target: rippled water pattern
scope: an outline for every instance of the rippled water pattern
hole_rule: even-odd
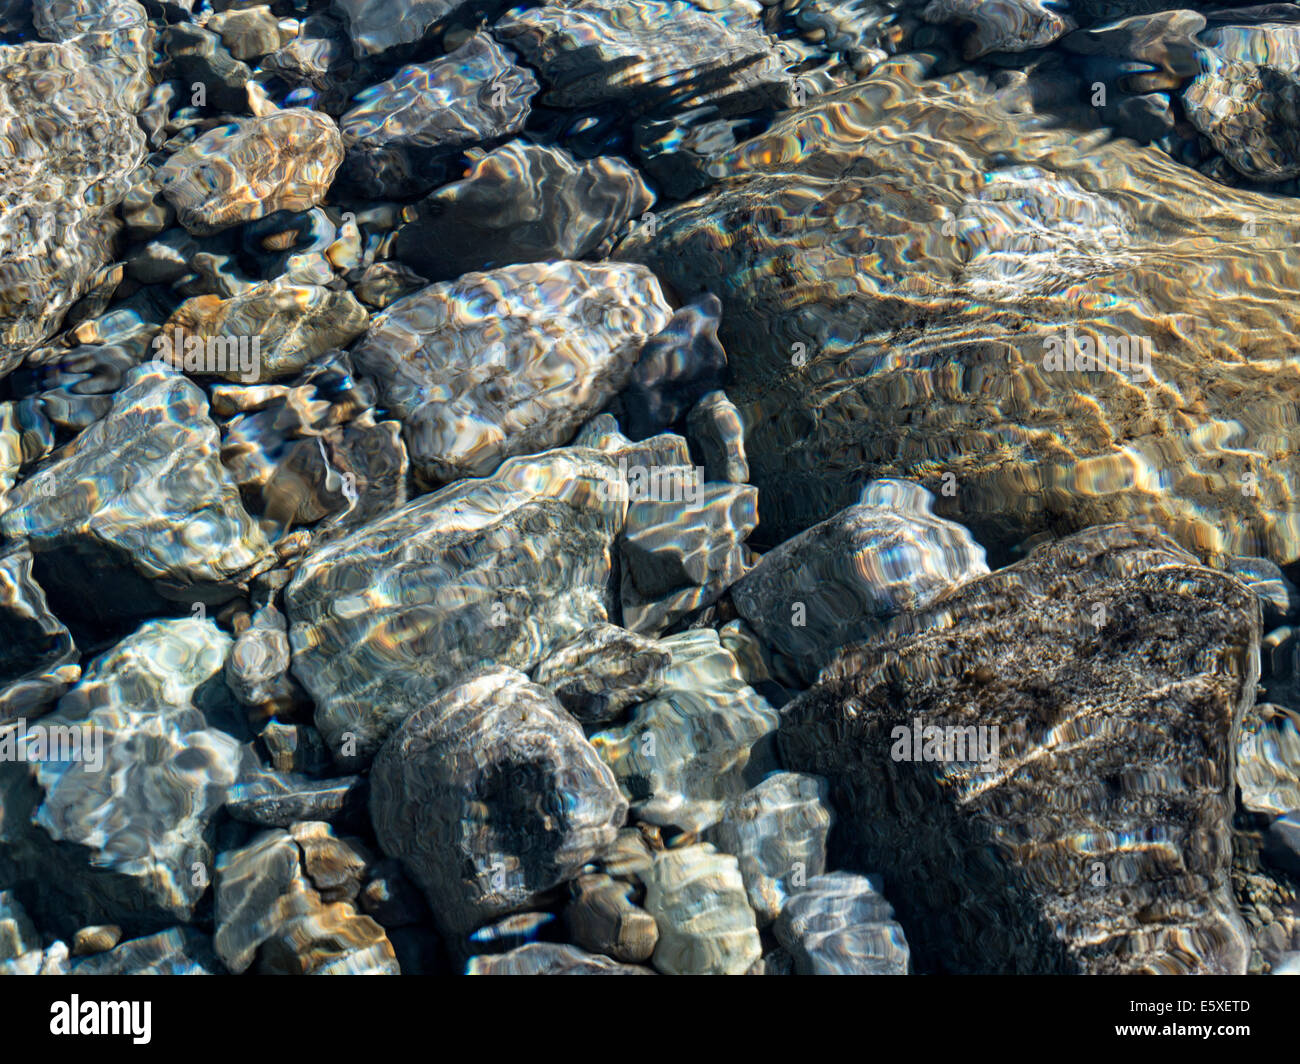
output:
[[[1167,5],[1158,0],[314,0],[255,4],[33,0],[0,4],[0,972],[36,974],[1264,974],[1300,971],[1300,231],[1300,5]]]

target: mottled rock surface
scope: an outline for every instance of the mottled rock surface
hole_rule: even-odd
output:
[[[369,759],[391,729],[460,673],[489,662],[529,669],[592,624],[606,621],[611,546],[626,511],[613,489],[618,473],[611,459],[597,451],[575,448],[507,461],[490,479],[458,483],[414,501],[306,555],[284,596],[294,656],[293,673],[317,701],[316,722],[338,759],[348,765]],[[348,753],[345,734],[355,738]]]
[[[740,613],[769,645],[790,657],[810,681],[838,648],[866,635],[899,613],[927,606],[949,588],[988,571],[984,551],[961,526],[932,515],[933,497],[923,487],[903,481],[873,481],[863,490],[861,501],[766,554],[733,588],[732,597]]]
[[[343,159],[343,145],[337,126],[328,116],[305,109],[289,109],[262,116],[247,117],[210,131],[173,155],[157,173],[163,193],[175,208],[179,222],[192,233],[206,235],[280,211],[302,211],[321,203]]]
[[[369,316],[351,293],[334,291],[317,285],[299,285],[268,282],[254,286],[225,300],[215,295],[199,296],[182,304],[164,326],[154,357],[196,376],[213,376],[246,384],[266,382],[299,372],[313,359],[336,347],[346,346],[365,330]],[[197,357],[190,358],[190,336],[205,345]]]
[[[1300,322],[1289,294],[1298,286],[1300,231],[1293,212],[1270,199],[1222,187],[1154,149],[1084,137],[1031,113],[1012,115],[982,79],[969,72],[925,79],[915,59],[886,62],[856,85],[827,94],[721,158],[719,183],[697,200],[659,212],[654,236],[638,227],[615,254],[648,264],[682,299],[705,289],[722,300],[721,342],[733,354],[728,394],[743,414],[751,480],[763,490],[763,542],[771,546],[852,504],[863,483],[876,476],[912,479],[935,491],[938,513],[962,522],[988,549],[1006,548],[1039,531],[1062,532],[1145,514],[1195,548],[1291,561],[1300,556],[1300,524],[1294,511],[1300,464],[1286,434],[1300,385],[1289,351]],[[1101,343],[1107,356],[1100,371],[1082,357]],[[940,491],[948,473],[958,488],[950,498]]]
[[[783,907],[774,929],[777,938],[793,957],[796,975],[908,975],[909,953],[906,939],[888,902],[867,878],[841,872],[809,879],[805,888],[793,894]]]
[[[779,720],[775,709],[741,678],[736,658],[720,644],[716,631],[699,629],[663,638],[659,644],[673,655],[659,695],[635,708],[626,725],[596,733],[591,739],[602,757],[610,764],[638,819],[651,824],[698,831],[722,819],[725,801],[744,792],[777,766],[763,740],[773,732]]]
[[[7,537],[25,537],[36,557],[38,574],[48,594],[70,598],[75,612],[104,617],[137,616],[167,599],[199,600],[223,597],[222,586],[255,564],[267,546],[261,532],[243,508],[238,491],[219,461],[219,431],[209,419],[205,396],[193,383],[169,370],[147,365],[131,372],[108,413],[53,456],[51,462],[8,494],[0,526]],[[100,593],[88,597],[84,590],[93,585]]]
[[[642,345],[668,321],[669,311],[654,275],[641,267],[561,261],[511,266],[434,285],[394,303],[375,319],[352,353],[357,369],[375,378],[381,399],[401,422],[416,471],[435,482],[490,474],[504,458],[566,443],[580,425],[622,388]]]
[[[621,964],[602,955],[587,953],[573,946],[548,943],[532,943],[503,954],[478,956],[471,958],[466,967],[466,975],[654,975],[650,969],[635,965]]]
[[[762,955],[754,914],[747,902],[744,887],[735,857],[718,853],[706,842],[658,853],[646,877],[646,909],[654,916],[660,931],[652,961],[656,969],[665,974],[744,974]]]
[[[928,611],[900,616],[887,633],[848,650],[825,671],[823,681],[784,709],[779,744],[788,767],[829,777],[840,828],[829,857],[833,866],[881,873],[921,971],[1244,973],[1250,947],[1229,886],[1233,747],[1258,674],[1259,607],[1253,595],[1230,576],[1205,568],[1163,536],[1123,526],[1103,526],[1039,548],[1021,563],[966,583]],[[992,762],[978,763],[969,753],[980,728],[992,731]],[[916,732],[916,728],[965,729],[965,753],[952,732]]]
[[[534,682],[551,690],[562,705],[581,722],[591,725],[616,719],[630,706],[648,700],[661,690],[672,655],[657,642],[613,625],[596,624],[538,664],[531,674]]]
[[[513,63],[514,54],[501,48],[491,36],[483,32],[447,56],[429,63],[406,66],[388,81],[368,87],[357,95],[358,104],[339,119],[347,154],[341,177],[369,197],[409,197],[421,194],[450,177],[462,152],[469,147],[490,145],[522,129],[539,86],[532,72]]]
[[[439,923],[453,936],[466,934],[486,918],[529,906],[539,893],[568,880],[612,843],[628,809],[608,767],[599,759],[577,724],[549,694],[513,669],[497,667],[478,671],[411,715],[379,752],[372,771],[371,813],[377,836],[387,855],[399,858],[414,881],[421,886]]]
[[[824,780],[796,773],[782,772],[768,777],[755,787],[726,803],[721,820],[706,831],[706,839],[723,852],[737,857],[750,904],[762,927],[776,918],[788,896],[825,871],[827,837],[833,819],[827,805],[828,789]]]
[[[73,890],[109,910],[137,914],[151,911],[186,920],[207,886],[212,858],[210,824],[240,772],[244,757],[236,738],[209,726],[196,703],[197,691],[221,670],[230,641],[212,622],[187,619],[149,622],[89,666],[83,678],[40,723],[74,728],[80,737],[80,757],[51,757],[35,765],[35,776],[44,798],[32,819],[53,838],[86,847]]]
[[[394,244],[395,256],[431,280],[446,280],[473,271],[526,262],[581,258],[596,252],[651,206],[655,199],[636,170],[619,159],[606,156],[580,161],[561,149],[515,141],[473,159],[464,178],[440,188],[407,211],[410,218],[399,231]]]
[[[55,332],[68,309],[97,282],[99,271],[110,261],[118,225],[112,210],[128,193],[132,174],[144,159],[144,138],[128,103],[115,92],[113,74],[73,44],[35,43],[0,47],[0,65],[6,73],[0,88],[0,136],[6,145],[0,168],[0,372],[7,373],[17,365],[22,355]]]
[[[23,544],[17,544],[0,551],[0,722],[25,714],[37,715],[81,677],[77,649],[68,630],[50,610],[44,592],[32,574],[33,557]]]
[[[653,110],[681,110],[707,103],[730,113],[784,102],[789,98],[791,81],[770,41],[754,28],[729,26],[686,3],[651,0],[583,0],[569,5],[546,5],[508,16],[497,23],[493,31],[538,70],[545,88],[541,101],[555,107],[579,107],[603,103],[616,104],[638,114]]]

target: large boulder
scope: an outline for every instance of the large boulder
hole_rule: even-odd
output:
[[[1101,526],[1039,548],[1020,563],[968,582],[931,608],[898,617],[888,631],[842,653],[815,687],[784,708],[779,744],[787,766],[829,777],[838,818],[830,865],[883,875],[884,891],[899,913],[919,970],[933,972],[1244,973],[1251,948],[1231,887],[1234,745],[1258,675],[1259,606],[1255,595],[1229,575],[1206,568],[1164,536],[1126,526]]]

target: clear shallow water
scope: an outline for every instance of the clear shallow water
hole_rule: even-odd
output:
[[[136,0],[41,1],[0,14],[0,626],[0,964],[9,971],[281,973],[1263,973],[1295,965],[1297,924],[1296,509],[1297,118],[1294,43],[1300,8],[1161,9],[1161,4],[593,0],[528,7],[352,0],[150,15]]]

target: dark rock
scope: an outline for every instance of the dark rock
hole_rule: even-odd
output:
[[[371,812],[377,838],[387,855],[397,858],[424,892],[441,927],[452,937],[464,936],[484,920],[532,905],[541,893],[569,879],[613,842],[628,809],[607,766],[601,762],[578,726],[549,694],[513,669],[497,667],[476,672],[411,715],[380,750],[372,769]]]
[[[632,219],[651,207],[654,198],[636,170],[614,157],[600,157],[580,162],[560,149],[515,141],[472,160],[465,177],[432,193],[407,212],[411,219],[397,232],[393,254],[433,281],[452,279],[468,272],[519,263],[559,259],[577,259],[598,253]]]
[[[654,641],[613,625],[596,624],[538,664],[532,673],[533,682],[552,691],[560,703],[583,724],[595,724],[615,720],[631,705],[646,701],[658,693],[664,684],[665,672],[671,662],[671,655]]]
[[[479,34],[446,57],[429,63],[403,67],[392,79],[360,91],[357,104],[339,119],[347,154],[341,176],[363,196],[408,198],[419,195],[444,182],[466,148],[492,144],[522,129],[539,85],[530,71],[513,63],[513,54],[501,48],[489,34]]]
[[[706,394],[723,386],[726,377],[727,357],[717,337],[722,308],[719,299],[707,293],[674,313],[668,325],[646,343],[621,398],[623,416],[621,420],[632,440],[640,440],[675,424]]]
[[[829,777],[839,826],[830,857],[832,865],[881,873],[921,971],[1244,973],[1250,946],[1230,888],[1233,747],[1258,671],[1259,606],[1252,593],[1230,577],[1205,567],[1161,535],[1124,526],[1102,526],[1038,548],[1021,563],[967,582],[929,609],[899,617],[885,633],[843,653],[814,688],[784,708],[779,743],[787,766]]]

